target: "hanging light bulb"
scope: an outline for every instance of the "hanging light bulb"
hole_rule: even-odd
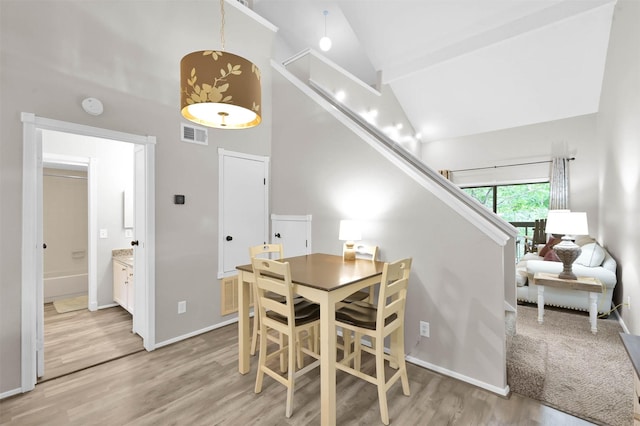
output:
[[[224,129],[240,129],[253,127],[261,123],[261,92],[260,71],[256,65],[244,58],[225,51],[224,27],[225,21],[224,0],[220,0],[221,16],[221,51],[211,50],[193,52],[183,57],[180,64],[181,106],[182,115],[190,121],[207,126]]]
[[[319,46],[321,50],[327,52],[325,51],[331,50],[330,49],[332,45],[331,39],[327,36],[326,31],[326,21],[328,13],[326,9],[324,12],[323,10],[325,28],[324,35],[320,40],[319,42]]]

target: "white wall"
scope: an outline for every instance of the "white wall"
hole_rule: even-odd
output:
[[[274,102],[274,126],[272,156],[272,211],[279,214],[313,214],[312,232],[314,252],[341,254],[342,242],[338,240],[339,219],[357,219],[363,222],[363,241],[380,245],[380,259],[388,261],[410,256],[413,260],[406,314],[405,346],[407,354],[432,367],[496,390],[506,387],[505,355],[503,251],[499,246],[463,217],[401,171],[286,80],[274,73],[274,90],[279,96]],[[431,328],[431,338],[419,338],[419,320],[429,321]]]
[[[582,116],[453,139],[424,143],[422,151],[422,160],[434,169],[444,169],[455,170],[544,161],[550,160],[553,156],[575,157],[575,161],[570,161],[570,208],[575,211],[587,211],[590,235],[598,236],[598,179],[599,147],[596,137],[596,114]],[[508,183],[518,183],[549,180],[550,164],[546,163],[519,167],[494,168],[478,171],[453,173],[453,183],[465,186]]]
[[[614,303],[626,302],[628,296],[632,299],[631,309],[623,306],[619,311],[631,334],[640,334],[640,234],[638,223],[640,216],[640,27],[640,1],[619,0],[615,9],[598,119],[599,164],[600,230],[599,237],[618,262],[618,283],[614,297]]]
[[[261,69],[263,122],[256,128],[239,131],[211,130],[208,147],[180,142],[179,85],[179,61],[186,54],[197,50],[221,48],[215,23],[219,21],[219,3],[192,0],[145,2],[87,2],[82,0],[26,2],[21,0],[3,0],[0,4],[0,107],[0,201],[0,395],[20,388],[21,276],[22,136],[21,112],[31,112],[38,116],[134,134],[156,136],[155,192],[156,208],[156,342],[162,342],[208,328],[229,318],[220,316],[220,288],[217,280],[218,178],[217,147],[258,155],[269,155],[271,138],[271,72],[269,64],[274,33],[272,28],[256,23],[228,4],[226,10],[226,49],[251,59]],[[88,96],[100,98],[106,109],[101,116],[90,116],[81,109],[81,101]],[[186,194],[186,204],[180,207],[173,204],[173,194]],[[186,299],[188,308],[185,314],[177,315],[177,302]]]
[[[100,238],[97,234],[97,299],[98,307],[113,304],[113,292],[112,249],[131,248],[130,243],[132,238],[126,238],[123,220],[123,191],[133,191],[134,161],[134,148],[133,144],[50,131],[43,131],[43,153],[92,158],[96,159],[97,183],[97,232],[102,229],[107,230],[108,238]]]

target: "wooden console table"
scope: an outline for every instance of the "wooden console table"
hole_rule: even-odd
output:
[[[537,302],[538,308],[538,322],[542,325],[544,314],[544,286],[561,288],[588,292],[589,302],[589,314],[592,334],[597,332],[598,295],[603,292],[603,285],[597,278],[589,277],[579,277],[575,280],[560,279],[556,274],[539,272],[534,274],[534,284],[538,286],[538,298]]]

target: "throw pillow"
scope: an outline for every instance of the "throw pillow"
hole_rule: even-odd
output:
[[[590,243],[581,247],[582,251],[581,255],[576,259],[574,263],[582,265],[588,267],[596,267],[601,265],[605,257],[605,253],[603,248],[596,243]]]
[[[554,246],[560,242],[561,242],[561,238],[554,238],[552,237],[547,243],[540,251],[539,255],[542,257],[546,256],[548,252],[552,251],[553,246]],[[544,260],[549,260],[545,258]]]
[[[543,260],[545,261],[560,262],[561,262],[557,255],[553,249],[550,249],[545,255]]]

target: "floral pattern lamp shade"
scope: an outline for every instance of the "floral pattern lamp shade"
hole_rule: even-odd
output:
[[[181,113],[188,120],[205,126],[224,129],[242,129],[257,126],[261,121],[261,78],[259,69],[256,65],[244,58],[224,51],[196,51],[183,57],[180,64],[181,104]]]

